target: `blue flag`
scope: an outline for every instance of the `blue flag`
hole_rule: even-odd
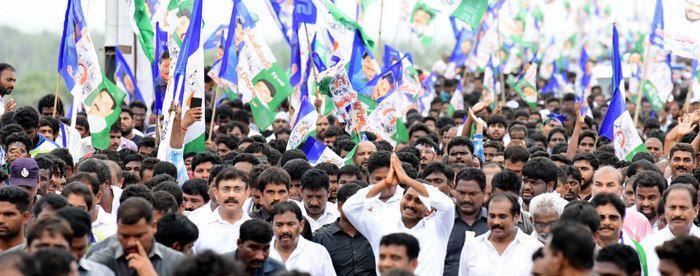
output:
[[[195,0],[193,7],[189,25],[184,39],[182,44],[174,72],[174,79],[175,86],[173,96],[177,99],[179,103],[183,104],[183,100],[185,95],[185,87],[193,84],[188,82],[191,77],[190,74],[197,73],[195,68],[196,64],[188,64],[191,56],[192,57],[196,54],[198,50],[203,50],[200,44],[202,16],[202,0]],[[203,76],[203,72],[199,72]]]
[[[373,79],[377,74],[378,69],[374,60],[374,57],[370,49],[366,44],[360,31],[356,29],[352,49],[350,61],[348,64],[348,74],[352,86],[356,91],[360,91],[365,87],[366,83]]]
[[[159,66],[163,53],[168,52],[167,43],[168,36],[166,31],[163,31],[160,27],[160,22],[157,22],[155,29],[155,37],[156,43],[154,48],[155,52],[154,60],[151,66],[151,70],[154,87],[154,108],[153,113],[158,115],[162,114],[162,107],[167,87],[167,80],[162,78],[160,74],[160,70]]]
[[[237,69],[238,61],[238,54],[243,42],[237,40],[236,30],[238,25],[242,30],[247,29],[251,29],[255,27],[254,20],[241,0],[234,0],[232,11],[225,42],[223,49],[224,53],[222,57],[221,67],[219,73],[219,78],[230,86],[238,83]]]
[[[114,80],[116,85],[125,92],[126,92],[126,96],[124,100],[125,103],[130,103],[134,100],[137,100],[143,102],[144,100],[140,90],[137,84],[136,79],[119,49],[115,47],[115,55],[116,53],[115,63]]]
[[[309,163],[313,166],[321,163],[328,162],[335,164],[337,166],[343,166],[344,160],[329,148],[322,142],[319,141],[312,137],[308,137],[305,144],[303,145],[302,150],[307,156]]]
[[[302,79],[302,71],[301,50],[300,39],[309,39],[308,38],[310,34],[306,33],[307,28],[304,28],[305,38],[300,38],[299,35],[300,28],[302,24],[313,24],[316,22],[317,12],[315,6],[311,0],[294,0],[294,8],[292,16],[292,34],[290,42],[291,49],[290,76],[290,84],[293,86],[297,86]]]
[[[96,52],[90,36],[82,9],[80,1],[76,0],[68,0],[64,21],[63,33],[61,38],[57,70],[63,78],[68,89],[74,97],[80,100],[84,99],[89,94],[99,86],[102,81],[102,74]]]
[[[663,33],[664,31],[664,24],[663,9],[662,0],[656,0],[655,10],[653,19],[651,25],[651,29],[649,39],[651,44],[659,47],[663,49],[664,47]]]
[[[227,29],[227,25],[222,24],[210,35],[204,43],[203,47],[205,50],[217,48],[223,46],[225,39],[225,32]]]
[[[287,43],[291,45],[292,39],[292,31],[291,8],[284,7],[281,5],[287,5],[287,0],[269,0],[270,5],[272,9],[271,13],[275,21],[283,34],[283,37]]]

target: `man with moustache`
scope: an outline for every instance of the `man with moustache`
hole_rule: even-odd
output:
[[[272,218],[271,213],[275,206],[280,203],[289,201],[295,203],[302,209],[302,213],[305,213],[305,209],[303,208],[302,204],[296,201],[289,199],[289,191],[291,184],[291,179],[288,173],[281,167],[271,167],[266,169],[258,176],[257,183],[258,188],[261,193],[260,204],[262,208],[253,211],[248,215],[252,218],[256,218],[271,222]]]
[[[336,275],[331,258],[327,250],[321,245],[310,241],[301,236],[304,226],[302,212],[298,205],[290,202],[281,202],[275,206],[272,212],[274,237],[269,257],[284,263],[285,267],[290,271],[295,270],[302,272],[308,273],[312,276],[334,276]]]
[[[270,251],[270,242],[273,237],[273,229],[269,223],[258,219],[252,219],[241,224],[240,229],[240,234],[237,243],[237,248],[234,252],[230,253],[236,261],[241,262],[247,275],[264,276],[272,276],[282,272],[286,271],[283,263],[274,259],[269,257]]]
[[[368,187],[359,190],[356,194],[349,198],[343,206],[343,211],[354,227],[367,238],[372,246],[375,256],[378,260],[379,254],[380,240],[384,235],[397,232],[402,232],[410,234],[417,238],[420,244],[420,253],[418,257],[418,265],[415,271],[416,275],[443,275],[444,258],[449,237],[454,221],[455,212],[454,204],[450,198],[435,187],[416,181],[406,174],[397,155],[392,154],[388,172],[385,178]],[[374,201],[382,195],[386,190],[394,190],[399,183],[406,186],[398,208],[401,215],[386,215],[376,209]]]
[[[537,239],[524,233],[516,226],[520,216],[520,207],[516,197],[509,193],[498,192],[491,196],[488,205],[488,221],[489,231],[480,236],[467,241],[462,250],[459,265],[459,275],[529,275],[532,265],[531,257],[533,253],[543,246]]]
[[[574,156],[573,161],[573,166],[578,169],[580,173],[582,178],[582,182],[580,184],[579,194],[579,198],[583,200],[589,200],[591,197],[591,186],[593,178],[594,172],[598,170],[599,162],[596,156],[590,153],[583,154],[578,154]]]
[[[564,199],[563,199],[556,193],[544,193],[534,197],[531,201],[530,212],[534,225],[534,230],[531,234],[531,236],[536,237],[540,242],[545,243],[549,237],[550,232],[554,225],[558,222],[560,217],[563,212],[565,207],[569,203]]]
[[[199,220],[196,224],[200,234],[193,247],[193,252],[196,254],[208,249],[220,254],[233,251],[237,248],[237,243],[239,231],[241,224],[250,219],[250,218],[242,208],[243,203],[250,193],[250,189],[247,185],[247,175],[243,171],[233,168],[228,168],[221,171],[216,177],[213,189],[213,193],[220,204],[207,219]]]
[[[370,156],[374,154],[377,150],[376,146],[370,141],[362,141],[357,145],[357,149],[352,159],[355,166],[360,167],[363,171],[367,172],[367,164]]]
[[[665,228],[647,236],[641,243],[647,258],[649,275],[659,275],[659,258],[655,250],[659,246],[668,241],[680,236],[691,236],[700,237],[700,229],[692,223],[698,213],[698,204],[697,191],[694,187],[684,184],[673,184],[664,193],[662,197],[662,202],[664,202],[664,215],[668,223]]]
[[[672,174],[668,181],[669,183],[678,176],[684,174],[692,173],[696,166],[695,157],[695,151],[693,147],[689,144],[685,143],[676,143],[670,150],[670,165]]]
[[[646,217],[652,226],[652,230],[659,230],[658,224],[659,214],[657,212],[661,198],[665,190],[666,185],[666,181],[661,174],[653,171],[645,171],[638,173],[633,186],[636,201],[636,209]]]
[[[482,207],[485,198],[486,178],[484,174],[481,170],[473,168],[466,168],[457,174],[454,187],[451,191],[454,200],[456,204],[456,214],[453,227],[448,242],[445,260],[445,264],[444,275],[456,275],[459,268],[459,260],[467,235],[474,237],[482,235],[488,231],[487,216],[486,208]]]
[[[556,189],[560,196],[569,202],[574,201],[579,199],[579,190],[583,181],[580,171],[576,168],[572,166],[568,165],[563,165],[559,167],[561,171],[565,176],[565,181],[563,181],[559,184]]]
[[[522,206],[525,211],[528,211],[531,199],[540,194],[553,191],[558,180],[558,174],[559,170],[554,162],[546,158],[541,157],[528,160],[522,168],[523,182],[521,197],[523,201]]]
[[[0,63],[0,115],[3,115],[7,111],[13,111],[16,105],[15,101],[11,99],[6,102],[4,101],[3,96],[11,94],[15,86],[15,82],[17,78],[15,70],[11,65],[4,63]]]
[[[337,208],[335,204],[331,202],[328,202],[329,194],[329,178],[324,171],[317,169],[312,169],[305,172],[301,178],[301,190],[302,200],[306,213],[306,217],[311,227],[311,231],[313,232],[325,225],[334,222],[339,216]]]

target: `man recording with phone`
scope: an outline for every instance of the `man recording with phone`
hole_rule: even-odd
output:
[[[171,109],[174,113],[172,130],[167,158],[167,161],[175,164],[178,171],[178,182],[181,186],[189,179],[186,166],[185,166],[183,153],[185,136],[189,127],[201,120],[203,115],[202,104],[202,98],[192,98],[190,102],[190,107],[182,117],[182,108],[175,103],[172,104]]]

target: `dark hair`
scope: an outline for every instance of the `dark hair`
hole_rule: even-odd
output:
[[[291,180],[300,180],[305,172],[311,169],[312,168],[308,161],[301,159],[294,159],[285,163],[282,167],[289,175]]]
[[[685,173],[687,174],[682,174],[674,177],[672,181],[668,184],[670,185],[677,184],[687,184],[693,186],[696,190],[699,188],[700,184],[695,176],[689,173]]]
[[[442,153],[437,143],[436,143],[431,139],[428,137],[427,137],[423,136],[425,137],[420,137],[416,140],[415,145],[426,145],[433,148],[434,149],[436,154],[439,155],[443,154]]]
[[[413,236],[409,234],[405,233],[394,233],[383,236],[380,241],[380,246],[390,246],[392,245],[405,247],[407,256],[409,260],[414,260],[418,257],[420,250],[420,246],[418,240]]]
[[[566,177],[570,176],[580,183],[584,180],[583,179],[582,176],[579,170],[571,165],[563,165],[558,168],[566,174]]]
[[[338,175],[339,169],[335,164],[326,162],[322,162],[324,163],[320,163],[313,167],[317,169],[321,170],[327,174],[330,180],[330,178],[336,179]]]
[[[39,114],[33,107],[29,106],[22,106],[15,110],[12,119],[13,122],[21,126],[23,130],[34,129],[38,126]]]
[[[574,163],[578,161],[585,161],[589,163],[593,168],[595,170],[597,170],[600,164],[596,156],[590,153],[584,153],[582,154],[576,154],[572,160]]]
[[[337,172],[338,179],[339,179],[341,175],[352,175],[356,176],[357,179],[361,179],[364,177],[360,168],[354,165],[350,164],[351,165],[345,165],[339,169],[338,174]]]
[[[465,168],[458,173],[454,181],[454,186],[455,188],[460,181],[473,181],[477,182],[479,187],[482,193],[486,188],[486,179],[485,175],[481,169],[471,168]]]
[[[22,143],[26,147],[27,151],[30,151],[34,146],[34,145],[31,139],[23,132],[16,132],[10,134],[4,138],[3,142],[3,146],[4,146],[6,150],[8,148],[10,144],[12,144],[16,142]]]
[[[628,167],[626,171],[626,175],[627,177],[631,177],[638,174],[638,172],[645,171],[652,171],[661,174],[661,172],[652,162],[645,160],[639,160],[631,163]]]
[[[512,216],[520,215],[521,213],[520,209],[520,205],[517,198],[514,194],[501,192],[496,192],[490,197],[488,202],[486,206],[487,206],[487,210],[490,209],[490,205],[492,202],[499,201],[505,201],[510,202],[511,206],[509,211]]]
[[[640,260],[636,251],[632,247],[622,244],[613,244],[603,248],[599,250],[595,260],[597,262],[608,262],[613,264],[622,270],[626,272],[627,275],[633,275],[636,273],[641,273]]]
[[[77,173],[72,175],[70,179],[67,180],[68,183],[77,182],[87,185],[92,190],[92,194],[95,195],[100,191],[100,186],[101,184],[97,178],[91,174],[86,172],[79,172]],[[65,191],[65,186],[64,189]]]
[[[367,169],[370,174],[376,170],[376,169],[383,168],[387,168],[391,165],[390,164],[391,153],[387,151],[379,150],[375,152],[368,158],[367,163]]]
[[[155,140],[153,137],[147,136],[143,136],[139,141],[137,146],[139,147],[137,148],[146,147],[151,147],[155,148]]]
[[[492,115],[491,117],[490,115],[486,122],[488,126],[489,125],[500,124],[505,127],[508,126],[507,121],[505,117],[500,115]]]
[[[560,222],[567,221],[571,221],[583,224],[589,228],[590,232],[594,233],[597,232],[600,226],[600,217],[595,207],[591,203],[586,201],[579,200],[569,202],[565,207],[560,217]]]
[[[687,236],[680,236],[665,242],[661,245],[656,247],[655,250],[660,260],[670,260],[684,273],[689,273],[695,270],[700,270],[700,265],[697,261],[697,257],[700,256],[700,239],[691,235]]]
[[[270,223],[259,219],[253,219],[243,222],[240,227],[240,231],[239,240],[243,242],[250,240],[257,243],[269,243],[274,235],[272,227]]]
[[[111,172],[108,165],[104,161],[94,158],[90,158],[81,162],[78,167],[78,172],[82,172],[91,173],[95,174],[100,184],[111,184]]]
[[[184,194],[191,195],[200,195],[206,203],[210,198],[208,192],[208,186],[206,180],[197,178],[195,179],[191,179],[186,181],[182,186],[182,190]]]
[[[240,153],[235,156],[230,162],[231,165],[234,165],[240,162],[245,162],[249,163],[253,166],[261,164],[260,163],[260,161],[253,155],[249,153]]]
[[[68,205],[66,198],[60,195],[54,194],[46,194],[36,201],[34,208],[33,213],[35,217],[39,217],[39,214],[47,207],[52,210],[57,210],[62,208]],[[89,195],[89,190],[88,193]]]
[[[247,187],[248,176],[247,175],[244,171],[231,167],[222,170],[217,174],[214,186],[218,188],[220,183],[223,181],[232,180],[239,180],[243,182],[246,186]]]
[[[132,185],[127,187],[123,190],[123,191],[119,199],[120,203],[121,203],[130,198],[134,197],[138,197],[143,199],[149,202],[153,202],[153,192],[145,186],[143,185]]]
[[[559,220],[561,221],[554,226],[551,232],[551,238],[549,243],[549,247],[552,252],[561,252],[570,265],[579,270],[589,270],[593,267],[594,263],[593,259],[595,247],[591,232],[586,227],[579,223]]]
[[[555,163],[550,160],[542,157],[538,157],[530,160],[525,163],[522,169],[522,174],[524,178],[529,178],[538,180],[542,180],[548,184],[551,182],[557,183],[557,176],[555,172],[559,171]]]
[[[512,163],[516,163],[521,162],[526,163],[530,159],[530,155],[528,151],[524,148],[519,146],[510,146],[512,147],[507,147],[503,152],[503,153],[505,160],[509,160]]]
[[[145,199],[138,197],[133,197],[125,200],[121,203],[117,212],[117,222],[128,225],[133,225],[137,223],[143,218],[149,224],[153,222],[153,208],[150,202]],[[132,186],[128,188],[136,187],[137,186]]]
[[[53,236],[61,235],[69,244],[72,239],[73,233],[69,224],[64,220],[58,217],[54,216],[49,216],[40,218],[33,223],[27,232],[26,243],[28,249],[35,239],[40,239],[46,231]]]
[[[329,190],[329,178],[327,174],[323,171],[319,169],[310,169],[303,173],[301,180],[301,188],[305,190]]]
[[[176,201],[177,202],[177,206],[181,206],[183,199],[183,192],[179,185],[177,183],[169,181],[165,181],[156,185],[152,189],[154,193],[158,191],[165,191],[172,195]]]
[[[143,175],[146,170],[150,170],[152,171],[154,169],[155,165],[162,161],[154,157],[147,157],[142,160],[140,169],[139,173],[140,178],[143,179]]]
[[[71,255],[70,252],[62,249],[54,248],[43,248],[31,255],[31,262],[33,262],[38,275],[52,275],[56,276],[71,275],[72,268],[71,267],[71,263],[75,261]],[[30,275],[29,273],[24,275]]]
[[[660,194],[663,194],[667,183],[661,174],[654,171],[646,170],[636,174],[636,179],[633,186],[633,191],[636,192],[638,187],[652,188],[655,187],[657,188]],[[646,162],[645,160],[641,162]]]
[[[229,276],[244,275],[240,267],[234,262],[233,258],[218,254],[210,250],[206,250],[192,257],[186,258],[175,266],[172,275],[177,276],[206,275]]]
[[[185,216],[178,213],[174,212],[163,215],[157,222],[157,231],[154,236],[157,242],[172,248],[174,243],[178,242],[182,246],[196,241],[199,234],[198,227]]]
[[[285,170],[280,167],[270,167],[261,172],[258,177],[256,186],[257,186],[259,191],[263,192],[268,184],[284,184],[288,190],[290,189],[291,181],[289,174]]]
[[[4,186],[0,188],[0,202],[8,202],[12,204],[22,213],[27,211],[29,206],[30,200],[28,191],[24,189],[17,186]]]
[[[233,167],[232,165],[226,163],[222,163],[224,164],[214,165],[212,168],[209,175],[209,178],[207,179],[206,180],[209,186],[214,185],[214,181],[215,181],[218,174],[225,169]]]
[[[673,184],[675,185],[670,185],[664,192],[662,196],[662,201],[666,203],[668,195],[671,191],[676,190],[684,190],[690,195],[692,202],[692,206],[697,206],[698,202],[697,195],[697,189],[696,189],[690,185],[684,184]]]
[[[281,166],[285,164],[289,161],[291,160],[298,159],[308,160],[306,154],[302,151],[298,149],[294,149],[286,151],[282,154],[282,155],[279,161],[279,165]]]
[[[72,168],[75,166],[73,157],[70,152],[67,148],[57,148],[50,151],[51,155],[55,156],[64,162],[67,166]]]
[[[410,147],[412,148],[405,148],[395,153],[401,162],[406,163],[408,163],[413,169],[417,171],[419,167],[420,163],[419,153],[417,154],[412,153],[411,151],[414,151],[418,152],[417,149]]]
[[[561,154],[553,154],[549,159],[556,164],[556,162],[559,162],[565,165],[572,165],[572,161],[563,155]]]
[[[455,176],[454,170],[448,165],[441,162],[433,162],[426,165],[419,177],[420,178],[424,179],[428,176],[434,173],[440,173],[445,175],[450,186],[454,186],[457,182],[452,183]]]
[[[620,197],[614,194],[610,193],[599,193],[591,199],[591,203],[595,207],[603,206],[605,205],[612,204],[613,206],[620,215],[622,220],[625,216],[626,206]]]
[[[84,210],[74,207],[69,206],[62,208],[56,212],[57,216],[65,220],[69,225],[73,233],[73,237],[79,238],[91,235],[91,219],[89,214]]]
[[[519,194],[522,186],[522,178],[516,173],[508,170],[504,170],[497,173],[493,176],[492,181],[492,187],[495,192],[495,189],[499,189],[505,191],[511,192],[516,195]]]
[[[195,168],[199,165],[207,162],[211,162],[214,166],[221,163],[221,158],[217,155],[213,153],[206,151],[203,152],[199,153],[194,156],[191,163],[191,170],[195,172]]]
[[[450,141],[447,146],[447,153],[449,154],[450,151],[453,147],[458,146],[466,146],[469,150],[470,154],[474,152],[474,148],[472,143],[468,138],[461,136],[457,136],[450,140]]]
[[[166,174],[171,176],[176,179],[178,176],[178,171],[174,164],[170,163],[171,162],[160,161],[154,166],[153,171],[153,175],[156,176],[162,174]]]
[[[45,126],[49,126],[54,134],[54,135],[58,135],[58,130],[59,132],[60,125],[59,121],[52,117],[49,117],[45,116],[40,118],[37,124],[37,127]]]
[[[165,174],[161,174],[157,175],[154,175],[149,181],[145,183],[145,186],[149,188],[149,189],[153,189],[155,186],[165,182],[175,182],[176,180],[171,175]]]
[[[292,212],[302,225],[304,223],[303,220],[303,216],[301,210],[298,205],[292,202],[281,202],[274,207],[271,213],[271,217],[272,217],[274,222],[274,217],[278,215],[281,215],[287,212]]]
[[[342,204],[350,197],[355,194],[358,190],[363,189],[360,185],[352,183],[348,183],[350,184],[343,185],[340,189],[338,189],[337,199],[337,203]]]
[[[154,191],[153,194],[153,201],[152,203],[154,211],[158,211],[164,214],[172,213],[176,213],[179,209],[174,197],[169,193],[165,191]]]
[[[677,143],[671,147],[669,155],[669,159],[672,159],[675,152],[679,151],[683,152],[687,152],[691,153],[691,156],[694,162],[695,158],[695,150],[690,144],[686,143]]]
[[[408,131],[409,137],[413,136],[414,133],[420,131],[422,131],[426,133],[426,134],[430,134],[431,132],[429,128],[425,124],[421,123],[418,123],[410,127]]]

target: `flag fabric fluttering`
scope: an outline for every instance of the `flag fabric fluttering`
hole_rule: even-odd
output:
[[[208,37],[203,46],[204,50],[215,49],[213,48],[223,47],[224,42],[226,38],[226,33],[228,25],[227,25],[221,24],[223,25],[218,26],[216,30]]]
[[[509,78],[508,82],[511,87],[513,87],[517,94],[534,110],[537,105],[537,100],[538,94],[536,85],[537,67],[537,53],[535,53],[530,61],[524,68],[517,79]]]
[[[154,31],[150,20],[152,15],[147,10],[145,0],[127,0],[127,5],[131,14],[130,21],[133,32],[134,31],[144,53],[150,62],[154,61]]]
[[[83,100],[90,129],[90,137],[94,148],[104,150],[108,148],[110,143],[110,130],[112,126],[119,118],[121,112],[121,108],[125,93],[116,87],[113,83],[103,76],[103,80],[99,86]]]
[[[302,150],[307,156],[309,164],[313,166],[323,163],[331,163],[339,167],[343,166],[345,161],[337,154],[330,148],[326,146],[323,142],[319,141],[312,137],[308,137],[305,143],[302,148]]]
[[[358,94],[352,87],[346,69],[345,61],[341,60],[331,66],[326,70],[319,73],[318,77],[319,87],[321,91],[331,96],[335,107],[336,114],[338,119],[345,123],[345,128],[346,132],[352,135],[357,135],[366,124],[367,110],[367,105],[360,101]]]
[[[405,125],[401,130],[399,126],[404,119],[404,117],[410,106],[410,97],[402,91],[394,91],[379,103],[375,109],[367,117],[367,122],[364,126],[363,131],[375,133],[381,140],[385,140],[394,146],[400,141],[407,141],[407,133],[405,130]]]
[[[290,135],[289,136],[286,149],[287,150],[295,149],[304,142],[307,137],[312,136],[315,132],[315,125],[319,115],[318,113],[312,104],[305,100],[301,102],[300,108],[298,112]]]
[[[456,79],[457,81],[457,86],[450,99],[449,104],[445,112],[450,116],[452,116],[456,110],[465,110],[464,95],[462,89],[462,82],[461,77],[458,76]]]
[[[478,29],[481,20],[489,5],[489,0],[457,0],[453,1],[431,0],[425,0],[426,4],[442,13],[452,16],[468,24],[472,30]]]
[[[613,73],[612,80],[613,92],[609,107],[600,128],[599,135],[607,138],[613,141],[616,156],[621,160],[630,161],[636,153],[647,151],[639,135],[632,119],[626,105],[624,96],[620,90],[622,78],[622,70],[619,49],[619,41],[617,28],[613,25],[613,57],[612,55]]]
[[[223,54],[218,73],[218,77],[224,86],[233,90],[237,90],[238,80],[238,58],[240,49],[243,45],[242,34],[248,32],[255,27],[254,20],[241,0],[234,0],[230,20],[227,31],[226,38],[223,48]],[[250,94],[241,95],[243,102],[249,102],[252,97]],[[240,27],[240,31],[236,29]],[[240,34],[236,32],[243,32]]]
[[[135,100],[143,102],[144,100],[141,92],[137,84],[137,81],[131,70],[128,65],[123,55],[119,49],[115,47],[115,67],[114,74],[113,78],[117,86],[126,93],[126,98],[125,96],[124,102],[128,104]]]

